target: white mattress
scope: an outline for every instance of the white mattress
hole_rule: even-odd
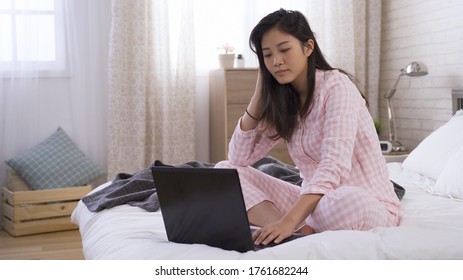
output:
[[[434,182],[416,174],[412,174],[402,169],[400,163],[388,163],[390,177],[406,189],[406,194],[402,201],[401,221],[399,227],[391,228],[376,228],[370,231],[330,231],[303,237],[287,243],[255,252],[240,253],[197,244],[191,245],[168,242],[160,212],[147,212],[136,207],[124,205],[96,213],[91,213],[81,201],[70,218],[80,228],[85,259],[162,259],[166,260],[177,259],[293,259],[354,259],[358,260],[377,259],[463,259],[463,202],[429,194],[425,189]],[[96,189],[105,187],[107,183]]]

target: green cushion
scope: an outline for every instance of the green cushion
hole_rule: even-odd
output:
[[[101,167],[93,163],[75,144],[62,128],[58,128],[50,137],[27,152],[14,158],[7,160],[6,163],[22,177],[33,190],[60,188],[85,185],[91,181],[100,177],[106,175],[106,171]]]

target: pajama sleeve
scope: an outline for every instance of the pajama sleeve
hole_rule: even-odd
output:
[[[241,118],[240,118],[232,136],[229,145],[228,157],[230,162],[235,165],[242,166],[248,166],[253,164],[259,160],[267,154],[278,142],[278,140],[274,140],[268,137],[266,133],[263,130],[261,126],[259,126],[252,130],[248,131],[243,131],[240,126]]]

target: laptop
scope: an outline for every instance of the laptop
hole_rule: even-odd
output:
[[[176,243],[197,244],[203,244],[228,250],[234,250],[240,252],[246,252],[252,250],[257,250],[265,247],[279,245],[272,242],[267,245],[254,246],[252,235],[246,211],[237,169],[199,168],[191,168],[160,166],[156,166],[151,169],[157,192],[168,240]],[[284,242],[303,236],[295,234]]]

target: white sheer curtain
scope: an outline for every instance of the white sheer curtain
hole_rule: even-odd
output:
[[[109,178],[120,172],[134,172],[146,168],[156,159],[169,163],[181,162],[195,159],[195,55],[192,1],[184,0],[164,1],[139,0],[133,1],[113,0],[109,77],[110,93],[109,97],[108,166]]]
[[[106,167],[106,121],[107,75],[107,54],[110,18],[110,0],[97,1],[87,0],[78,1],[50,1],[61,8],[62,21],[56,23],[56,30],[62,28],[65,42],[64,49],[56,50],[64,53],[67,66],[66,71],[44,71],[41,67],[41,61],[32,59],[25,65],[0,70],[0,186],[4,186],[6,179],[6,167],[3,162],[28,150],[52,134],[58,127],[62,127],[70,136],[83,152],[96,163]],[[36,39],[29,37],[16,39],[28,41],[27,48],[31,50],[38,49],[41,43],[39,38],[48,38],[48,34],[41,34],[42,30],[35,30]],[[36,9],[38,1],[14,1],[15,3],[22,2],[32,10]],[[6,40],[6,34],[2,32],[0,40]]]

